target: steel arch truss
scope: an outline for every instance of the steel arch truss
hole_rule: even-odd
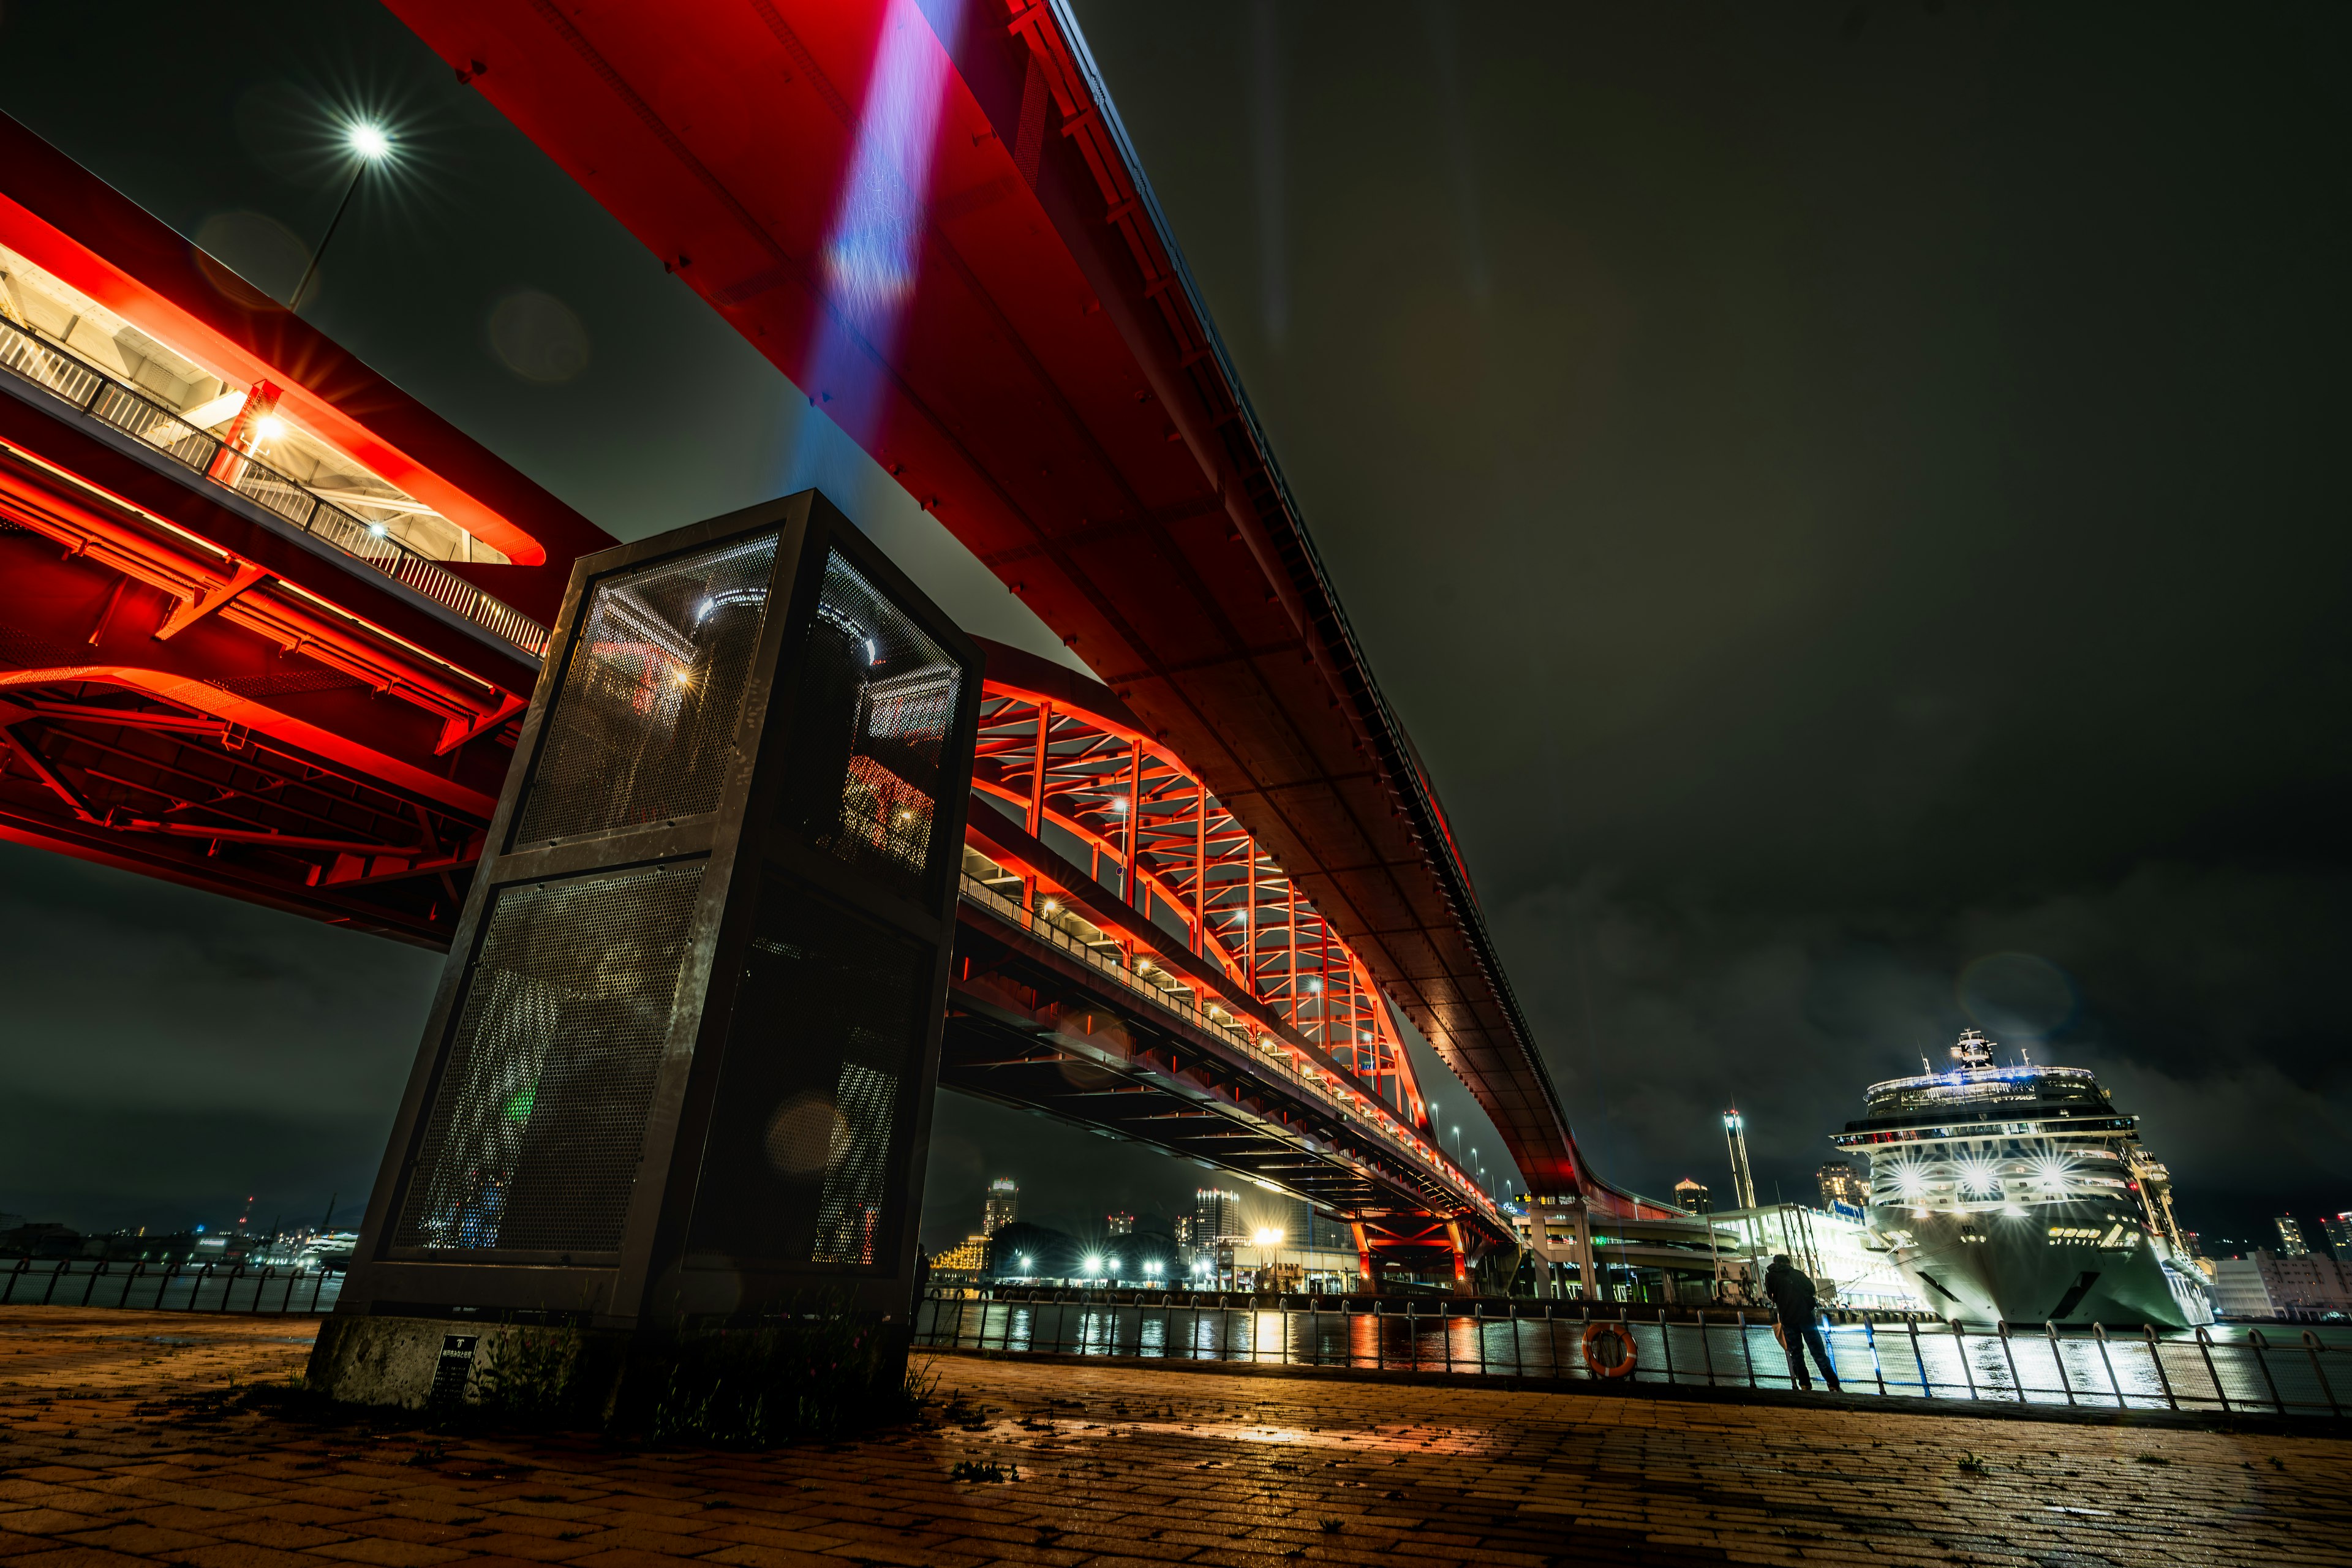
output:
[[[1015,807],[1029,836],[1051,844],[1059,832],[1074,839],[1095,879],[1161,927],[1180,931],[1188,948],[1349,1070],[1417,1126],[1426,1126],[1426,1111],[1391,1012],[1360,959],[1273,858],[1179,755],[1129,721],[992,679],[985,687],[973,789]],[[1023,868],[1023,901],[1034,907],[1062,889],[1033,868]]]

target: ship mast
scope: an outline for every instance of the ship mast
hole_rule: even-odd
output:
[[[1744,1209],[1754,1209],[1758,1205],[1750,1167],[1743,1116],[1735,1106],[1722,1113],[1732,1172],[1734,1194],[1738,1206]]]

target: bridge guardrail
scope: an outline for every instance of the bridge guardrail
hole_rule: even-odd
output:
[[[163,1263],[99,1259],[22,1258],[0,1262],[0,1306],[30,1305],[291,1316],[317,1315],[331,1311],[339,1300],[342,1273],[265,1266]]]
[[[1180,999],[1118,963],[1108,958],[1059,926],[966,873],[960,873],[962,897],[1002,920],[1073,956],[1139,996],[1200,1030],[1228,1040],[1255,1062],[1269,1067],[1287,1081],[1344,1116],[1377,1124],[1392,1139],[1412,1147],[1418,1142],[1383,1111],[1339,1097],[1302,1068],[1289,1052],[1270,1052],[1261,1047],[1254,1032],[1213,1017],[1190,999]],[[1507,1233],[1510,1225],[1497,1207],[1453,1166],[1432,1160],[1430,1168],[1444,1173],[1481,1212]]]
[[[339,552],[363,563],[536,658],[544,656],[549,629],[257,458],[236,453],[221,465],[223,442],[70,353],[0,318],[0,367],[78,406],[83,413],[134,437],[207,481],[231,489]]]
[[[1793,1386],[1769,1310],[1643,1308],[1604,1303],[1400,1298],[1256,1297],[1205,1292],[1005,1291],[932,1288],[918,1304],[913,1339],[917,1347],[1000,1354],[1088,1355],[1497,1376],[1590,1384],[1618,1382],[1759,1390]],[[2162,1335],[2154,1331],[1973,1329],[1916,1313],[1830,1313],[1825,1333],[1845,1393],[2030,1405],[2343,1417],[2352,1391],[2352,1348],[2303,1330],[2299,1342],[2273,1343],[2258,1328],[2232,1340],[2205,1330]],[[1620,1329],[1632,1353],[1625,1363],[1591,1358],[1586,1342],[1596,1326],[1604,1341]]]

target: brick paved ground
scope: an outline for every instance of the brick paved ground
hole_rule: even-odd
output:
[[[0,1308],[0,1568],[185,1563],[205,1568],[526,1563],[649,1568],[688,1561],[730,1564],[1239,1564],[1530,1565],[1549,1563],[1997,1563],[2074,1568],[2107,1563],[2352,1563],[2352,1445],[2328,1436],[2139,1429],[1840,1410],[943,1359],[936,1365],[970,1415],[842,1445],[748,1455],[651,1451],[581,1439],[455,1437],[369,1426],[322,1427],[226,1394],[299,1371],[311,1327],[304,1321]],[[962,1459],[1016,1468],[1009,1482],[952,1479]]]

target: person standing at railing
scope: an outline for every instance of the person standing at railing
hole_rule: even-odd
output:
[[[1814,1286],[1809,1276],[1793,1267],[1787,1255],[1775,1255],[1764,1277],[1764,1290],[1778,1310],[1780,1336],[1789,1361],[1791,1382],[1796,1387],[1810,1390],[1812,1385],[1803,1359],[1807,1347],[1822,1373],[1830,1392],[1839,1392],[1841,1384],[1819,1323],[1820,1312]]]

